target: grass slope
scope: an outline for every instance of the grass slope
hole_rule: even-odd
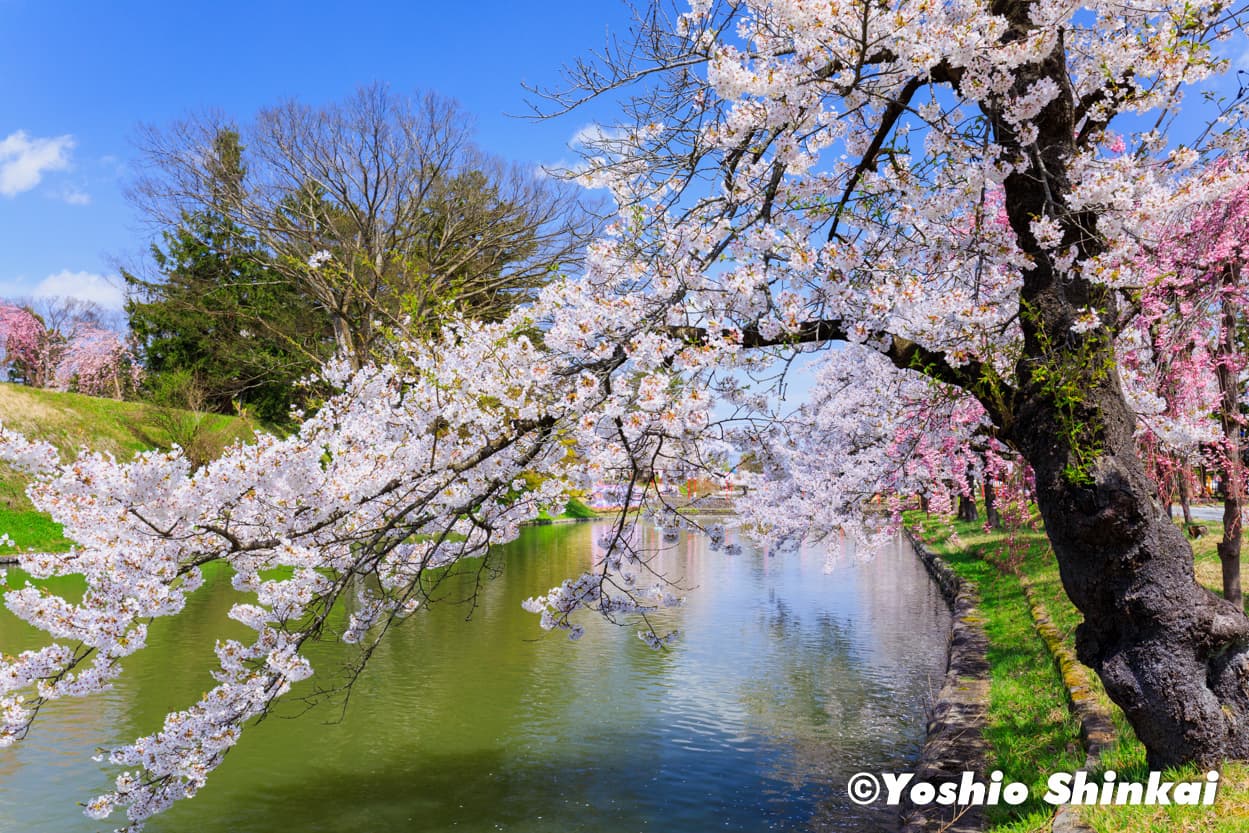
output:
[[[0,382],[0,423],[31,438],[50,442],[68,459],[84,448],[109,453],[124,460],[141,451],[180,445],[200,455],[211,455],[237,440],[251,438],[259,426],[241,418],[212,414],[201,414],[136,402],[125,402],[76,394],[34,389]],[[7,532],[20,549],[65,550],[71,544],[62,535],[60,527],[46,515],[35,511],[25,493],[28,479],[9,467],[0,463],[0,532]]]

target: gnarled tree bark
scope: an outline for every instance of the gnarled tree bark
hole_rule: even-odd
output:
[[[1146,747],[1150,767],[1249,757],[1249,620],[1241,610],[1196,583],[1191,550],[1179,529],[1171,522],[1137,455],[1133,438],[1134,418],[1120,389],[1111,334],[1106,326],[1078,335],[1071,328],[1080,309],[1097,309],[1106,323],[1115,321],[1114,297],[1107,289],[1057,269],[1030,231],[1035,217],[1055,217],[1065,231],[1061,249],[1076,245],[1079,262],[1100,252],[1095,214],[1069,210],[1067,166],[1075,151],[1075,109],[1061,37],[1047,61],[1019,69],[1014,88],[1018,94],[1045,77],[1057,84],[1061,94],[1044,111],[1037,140],[1025,145],[1004,118],[990,112],[997,140],[1026,159],[1005,181],[1006,209],[1021,246],[1034,263],[1024,272],[1021,311],[1025,345],[1017,370],[1017,387],[1008,409],[995,415],[1006,437],[1035,470],[1037,500],[1067,594],[1085,617],[1076,634],[1078,657],[1096,671]],[[1001,12],[1019,29],[1029,28],[1025,4],[1003,2]]]

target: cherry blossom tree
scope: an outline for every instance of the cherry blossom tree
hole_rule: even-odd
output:
[[[910,5],[834,7],[781,2],[727,7],[698,4],[667,35],[660,33],[601,64],[573,67],[575,92],[558,105],[632,86],[626,141],[614,136],[584,173],[636,212],[618,245],[678,310],[702,316],[706,332],[739,333],[738,345],[844,339],[870,344],[895,365],[965,391],[979,401],[1000,436],[1035,472],[1037,499],[1067,592],[1086,618],[1077,635],[1078,650],[1131,720],[1154,765],[1249,754],[1239,715],[1248,707],[1242,659],[1249,619],[1195,583],[1188,545],[1167,518],[1135,451],[1132,412],[1124,400],[1113,342],[1131,300],[1147,279],[1133,259],[1184,171],[1201,157],[1193,148],[1169,148],[1157,129],[1110,136],[1111,123],[1152,112],[1163,125],[1177,113],[1185,90],[1222,66],[1208,43],[1239,28],[1239,10],[1223,6],[1142,9],[1098,4],[1080,13],[1056,3]],[[1010,239],[984,228],[970,244],[963,230],[1000,184]],[[1237,109],[1203,137],[1207,149],[1243,147]]]
[[[131,348],[118,332],[85,322],[75,326],[55,369],[54,382],[56,387],[89,395],[122,399],[126,394],[134,391],[141,380],[141,369]]]
[[[1240,554],[1246,487],[1243,464],[1245,415],[1246,325],[1243,311],[1249,299],[1243,268],[1249,237],[1249,182],[1243,157],[1224,158],[1177,189],[1175,213],[1161,217],[1160,245],[1146,254],[1151,279],[1140,295],[1140,314],[1124,348],[1125,370],[1135,377],[1141,440],[1159,479],[1173,478],[1182,490],[1187,489],[1185,464],[1198,460],[1219,473],[1224,500],[1223,537],[1218,548],[1222,568],[1224,597],[1240,606]],[[1191,522],[1185,500],[1185,522]]]
[[[766,530],[766,537],[774,546],[795,545],[812,536],[812,518],[820,525],[819,533],[848,533],[868,547],[896,534],[907,499],[921,497],[931,511],[948,514],[990,476],[1000,482],[1009,482],[1019,465],[1015,454],[986,434],[992,427],[981,404],[961,391],[900,370],[879,353],[863,345],[854,344],[830,353],[820,365],[811,399],[793,414],[764,420],[762,431],[751,426],[734,432],[735,445],[753,448],[765,475],[741,509],[744,523]],[[883,501],[887,513],[863,513],[864,505]]]
[[[573,67],[582,97],[637,84],[629,143],[613,138],[584,175],[611,188],[636,214],[618,244],[670,299],[668,308],[692,312],[742,346],[842,339],[866,343],[899,366],[974,395],[1003,439],[1034,471],[1038,502],[1067,592],[1086,618],[1077,635],[1078,651],[1128,715],[1155,765],[1249,753],[1239,716],[1248,708],[1242,660],[1249,624],[1240,610],[1204,590],[1194,580],[1189,547],[1167,518],[1135,452],[1132,412],[1123,398],[1114,344],[1129,302],[1147,279],[1133,260],[1180,175],[1201,157],[1194,149],[1169,149],[1158,131],[1132,132],[1113,141],[1107,130],[1119,116],[1152,111],[1165,123],[1180,106],[1183,91],[1220,67],[1207,42],[1239,26],[1238,9],[1096,6],[1088,13],[1046,3],[991,4],[974,12],[961,5],[833,8],[775,2],[726,8],[697,4],[669,37],[658,35],[600,68]],[[1008,239],[983,222],[970,242],[964,230],[996,185],[1003,189]],[[1216,145],[1233,149],[1244,145],[1236,110],[1212,130]],[[710,279],[707,266],[727,258]]]
[[[36,387],[42,387],[48,384],[53,375],[63,347],[63,340],[45,326],[42,320],[27,307],[0,301],[0,338],[3,342],[5,359],[11,374],[23,380],[26,384]]]
[[[289,438],[264,437],[194,471],[180,452],[148,453],[127,464],[91,454],[64,465],[48,447],[0,433],[3,457],[36,473],[32,496],[81,546],[69,555],[23,555],[22,568],[38,577],[79,573],[87,583],[81,598],[34,585],[9,589],[5,605],[54,639],[50,646],[5,659],[0,669],[0,741],[18,742],[49,703],[107,686],[125,656],[142,649],[151,617],[178,614],[211,561],[229,562],[239,598],[230,615],[255,631],[252,641],[221,640],[214,688],[151,734],[107,753],[123,774],[87,811],[98,818],[123,808],[134,825],[199,790],[251,720],[314,671],[300,652],[309,640],[334,637],[360,645],[360,664],[396,622],[435,598],[448,568],[479,560],[568,488],[615,480],[665,528],[693,522],[662,502],[651,471],[718,469],[742,442],[762,451],[771,485],[752,490],[751,516],[778,540],[797,530],[795,505],[808,535],[841,527],[864,496],[904,481],[954,483],[968,471],[933,458],[932,438],[882,457],[872,449],[907,436],[884,404],[931,384],[929,410],[947,407],[944,433],[986,429],[1028,467],[1066,592],[1084,615],[1076,646],[1130,720],[1155,766],[1249,755],[1249,617],[1195,582],[1190,547],[1166,514],[1139,458],[1115,340],[1149,275],[1139,267],[1139,249],[1174,203],[1175,185],[1202,155],[1244,149],[1240,109],[1227,110],[1195,149],[1169,147],[1163,129],[1181,110],[1184,92],[1227,66],[1212,45],[1241,28],[1242,8],[1216,3],[927,2],[841,3],[770,0],[718,5],[701,0],[673,19],[651,13],[632,47],[572,66],[572,90],[551,99],[559,110],[600,95],[624,94],[625,124],[605,132],[580,174],[615,195],[620,217],[589,249],[584,276],[546,286],[534,304],[493,323],[451,322],[434,342],[397,344],[402,362],[326,368],[326,382],[341,390]],[[527,603],[544,627],[577,637],[583,609],[634,623],[654,646],[671,638],[647,626],[649,611],[677,601],[654,578],[629,513],[620,513],[593,568]],[[746,379],[773,374],[797,353],[849,341],[862,373],[829,368],[822,385],[853,377],[838,398],[860,414],[840,414],[827,397],[792,419]],[[1206,184],[1229,193],[1237,183],[1230,173]],[[344,626],[329,614],[339,604],[351,612]],[[1106,132],[1123,121],[1122,149]],[[527,489],[523,472],[543,474]]]
[[[4,360],[12,375],[32,387],[46,387],[120,399],[137,386],[142,371],[131,349],[117,332],[101,325],[102,311],[94,305],[73,299],[53,298],[43,304],[46,314],[37,314],[29,303],[0,302],[0,339],[5,347]]]

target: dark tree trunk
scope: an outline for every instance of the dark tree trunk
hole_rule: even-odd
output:
[[[995,489],[992,479],[986,472],[983,487],[984,500],[986,517],[986,523],[993,529],[1001,529],[1002,527],[999,511],[997,507]]]
[[[966,522],[974,522],[978,520],[978,511],[975,499],[975,488],[974,469],[972,465],[968,464],[966,472],[967,482],[967,493],[959,495],[957,514],[958,520]]]
[[[1222,582],[1224,598],[1238,607],[1243,608],[1243,601],[1240,577],[1240,565],[1242,534],[1241,523],[1242,503],[1238,495],[1225,499],[1224,506],[1223,526],[1224,530],[1223,539],[1216,545],[1221,564]]]
[[[1061,273],[1030,231],[1036,217],[1054,217],[1064,230],[1061,251],[1075,245],[1079,261],[1100,253],[1095,213],[1067,209],[1066,198],[1072,192],[1066,169],[1078,130],[1061,31],[1055,49],[1044,61],[1017,69],[1012,92],[1021,96],[1043,77],[1054,81],[1060,94],[1042,110],[1036,139],[1025,143],[997,109],[986,107],[998,144],[1017,153],[1020,163],[1004,181],[1006,209],[1020,245],[1032,262],[1024,271],[1020,318],[1025,340],[1017,371],[1017,387],[1006,404],[982,397],[1008,440],[1034,468],[1038,504],[1066,592],[1085,618],[1075,634],[1079,658],[1099,674],[1109,695],[1124,711],[1144,746],[1152,769],[1193,760],[1205,764],[1249,755],[1249,620],[1239,608],[1197,585],[1190,549],[1180,529],[1170,522],[1135,450],[1132,416],[1119,385],[1111,335],[1105,326],[1079,334],[1071,328],[1080,310],[1092,308],[1110,322],[1117,316],[1113,294],[1075,274]],[[1031,4],[994,0],[993,11],[1007,18],[1014,38],[1035,27],[1027,16]]]
[[[1191,511],[1191,494],[1188,480],[1185,472],[1181,471],[1179,482],[1179,487],[1180,501],[1184,525],[1187,530],[1193,523]]]
[[[1244,609],[1240,583],[1240,565],[1244,484],[1240,436],[1241,425],[1240,414],[1241,387],[1235,362],[1237,351],[1236,336],[1238,317],[1234,303],[1225,295],[1222,304],[1222,330],[1217,351],[1217,374],[1221,395],[1220,421],[1223,433],[1224,455],[1222,478],[1224,489],[1223,536],[1217,548],[1221,564],[1222,580],[1224,597],[1238,608]],[[1229,270],[1224,279],[1230,284],[1233,277]]]
[[[957,516],[960,521],[971,522],[978,520],[978,510],[974,499],[964,495],[960,495],[958,505]]]
[[[1226,757],[1249,757],[1249,687],[1249,622],[1238,609],[1196,584],[1190,546],[1156,501],[1133,448],[1130,415],[1109,389],[1090,398],[1105,421],[1101,448],[1089,470],[1090,483],[1073,483],[1067,473],[1071,455],[1040,422],[1040,410],[1020,413],[1016,437],[1036,472],[1038,504],[1057,559],[1065,590],[1085,617],[1076,634],[1078,657],[1099,674],[1109,695],[1123,709],[1146,748],[1151,768],[1193,761],[1212,764]]]

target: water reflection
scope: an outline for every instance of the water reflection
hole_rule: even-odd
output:
[[[863,769],[903,768],[919,754],[926,700],[942,672],[948,615],[915,557],[897,548],[868,563],[852,558],[829,559],[819,547],[774,559],[747,548],[737,557],[710,552],[699,536],[684,536],[657,558],[656,569],[692,588],[685,607],[660,614],[658,627],[680,629],[683,638],[668,652],[653,652],[634,636],[636,629],[589,620],[581,643],[543,636],[519,603],[587,567],[598,531],[591,525],[528,528],[520,540],[498,554],[501,578],[486,585],[476,606],[445,604],[424,610],[390,635],[359,682],[345,713],[324,706],[296,720],[272,719],[252,728],[200,796],[150,824],[151,831],[258,833],[281,831],[622,831],[787,830],[870,831],[891,829],[893,818],[847,803],[843,788],[846,775]],[[220,574],[198,594],[178,621],[160,622],[116,689],[82,702],[57,704],[24,745],[0,752],[0,830],[65,832],[98,830],[74,805],[107,787],[108,777],[88,758],[95,746],[119,743],[156,728],[166,711],[187,706],[212,683],[204,670],[236,595]],[[36,635],[6,614],[0,617],[0,645],[9,653],[34,644]],[[347,658],[345,645],[314,648],[311,659],[323,678]]]

